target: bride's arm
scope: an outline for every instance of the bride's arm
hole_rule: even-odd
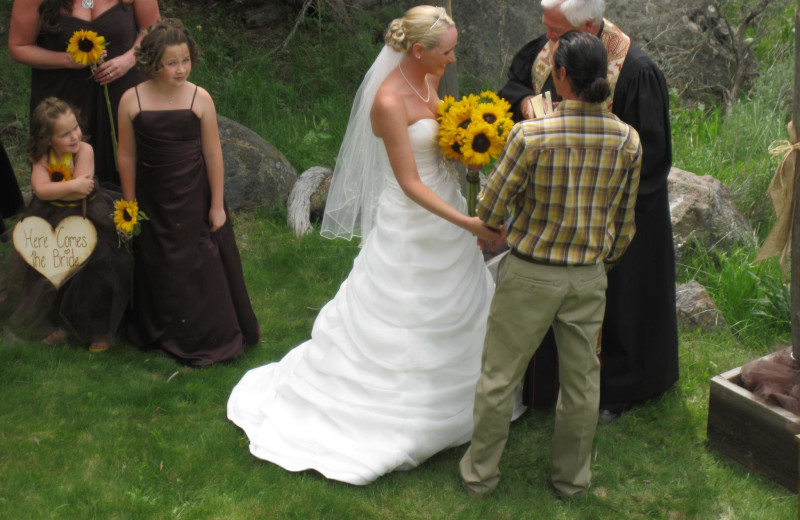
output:
[[[374,100],[370,115],[373,128],[376,134],[383,138],[393,172],[401,188],[410,199],[429,211],[485,240],[494,241],[499,235],[487,228],[479,218],[466,216],[448,204],[420,180],[408,134],[408,121],[406,109],[402,100],[393,95],[379,92]]]

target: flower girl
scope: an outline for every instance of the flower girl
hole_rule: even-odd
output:
[[[57,344],[69,340],[89,344],[89,350],[99,352],[108,349],[128,305],[132,259],[125,247],[120,247],[115,226],[112,220],[114,193],[98,187],[95,181],[93,149],[84,139],[75,109],[67,103],[54,97],[45,98],[34,110],[31,119],[31,135],[28,147],[28,157],[32,165],[31,176],[32,198],[22,217],[34,216],[44,219],[55,229],[62,220],[73,215],[85,216],[94,226],[97,234],[97,243],[87,260],[58,288],[47,278],[17,257],[12,268],[21,272],[9,279],[18,281],[16,298],[19,306],[5,326],[13,335],[43,338],[46,343]]]

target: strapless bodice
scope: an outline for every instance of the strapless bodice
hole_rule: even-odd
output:
[[[410,142],[421,176],[423,171],[437,171],[441,159],[441,155],[437,140],[437,136],[439,127],[439,123],[433,119],[420,119],[408,127]]]
[[[417,169],[421,180],[427,185],[432,188],[447,177],[447,170],[443,167],[444,161],[438,143],[437,137],[439,124],[435,119],[425,118],[417,121],[408,127],[409,138]],[[385,172],[387,189],[400,189],[391,167]],[[388,157],[386,162],[388,166]]]

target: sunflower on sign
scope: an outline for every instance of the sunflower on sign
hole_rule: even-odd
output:
[[[456,160],[469,167],[483,167],[499,155],[503,148],[507,137],[514,123],[511,118],[510,105],[507,101],[488,89],[477,95],[469,94],[456,101],[453,96],[446,96],[440,101],[437,111],[439,124],[438,143],[446,157]],[[479,187],[479,173],[473,169],[467,173],[467,203],[470,216],[475,216],[475,205]]]
[[[72,60],[83,65],[88,65],[94,75],[96,71],[98,64],[103,63],[103,57],[105,49],[108,43],[103,36],[98,35],[95,31],[87,30],[76,30],[73,34],[68,43],[66,52],[69,54]],[[111,127],[111,136],[115,161],[116,163],[117,155],[117,141],[112,110],[107,83],[103,87],[107,110]]]

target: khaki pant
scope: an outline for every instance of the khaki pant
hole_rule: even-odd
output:
[[[606,274],[603,265],[570,267],[534,264],[509,255],[503,266],[490,311],[482,361],[482,372],[477,383],[472,442],[460,463],[461,476],[467,488],[476,493],[487,493],[497,486],[500,476],[498,465],[507,440],[513,404],[513,393],[523,376],[529,361],[551,324],[554,330],[558,353],[560,388],[556,410],[551,459],[551,475],[553,486],[561,493],[571,495],[586,490],[591,480],[590,462],[591,450],[598,417],[600,364],[595,351],[605,309]]]

